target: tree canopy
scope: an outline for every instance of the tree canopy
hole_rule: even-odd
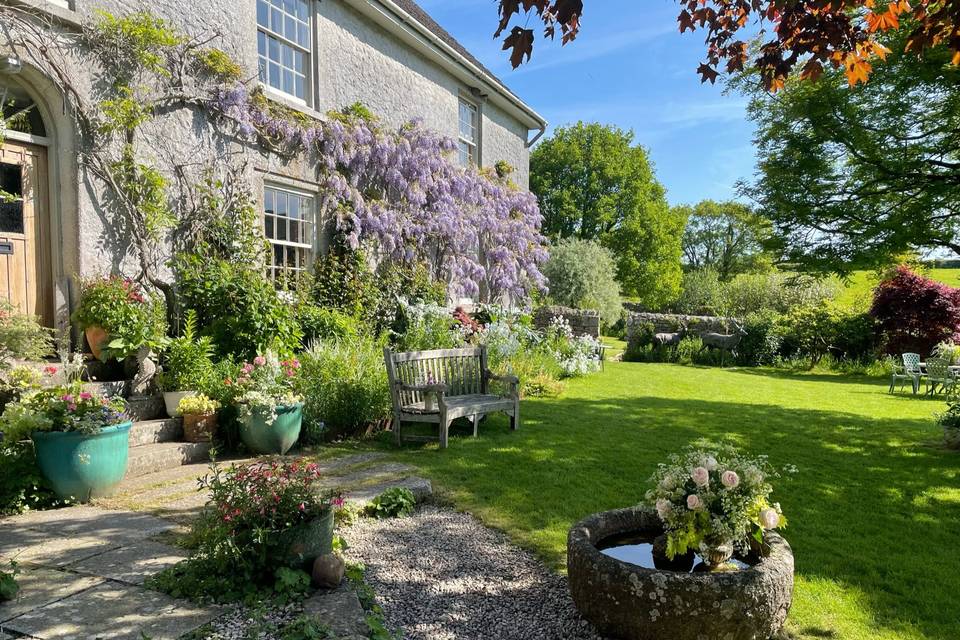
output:
[[[690,270],[710,269],[716,272],[721,280],[727,280],[740,273],[764,270],[770,266],[771,260],[764,247],[771,234],[771,226],[769,220],[757,214],[747,205],[734,201],[718,202],[711,200],[705,200],[693,206],[682,206],[677,214],[687,218],[682,244],[684,265]]]
[[[715,81],[721,67],[729,73],[745,69],[751,57],[767,88],[780,89],[790,73],[799,67],[802,76],[816,80],[825,68],[844,70],[850,84],[866,82],[873,68],[873,58],[885,56],[890,50],[878,39],[879,34],[899,28],[902,22],[910,25],[902,50],[920,54],[937,45],[943,45],[950,49],[953,64],[960,64],[960,0],[894,0],[887,2],[872,0],[679,0],[680,12],[677,19],[680,31],[705,30],[706,57],[697,70],[703,81]],[[553,39],[559,27],[564,45],[576,39],[584,12],[585,0],[498,0],[500,20],[495,38],[508,31],[503,48],[509,51],[514,68],[531,58],[536,37],[534,30],[526,26],[531,12],[544,24],[544,37]],[[757,36],[760,45],[751,52],[744,35]],[[523,25],[511,26],[516,16]],[[600,7],[602,2],[594,0],[591,6]]]
[[[839,70],[827,70],[817,82],[788,81],[785,90],[770,96],[746,75],[735,82],[735,87],[753,94],[748,113],[757,126],[755,141],[758,158],[758,174],[744,190],[771,219],[786,258],[813,269],[843,273],[854,269],[884,266],[903,254],[930,247],[960,252],[960,69],[950,64],[952,53],[945,47],[930,48],[922,59],[900,52],[911,33],[906,29],[884,38],[894,52],[866,85],[850,88]]]
[[[558,304],[574,308],[598,310],[605,324],[612,324],[619,320],[622,307],[619,288],[615,278],[616,273],[614,259],[610,251],[595,241],[569,238],[560,241],[551,250],[550,258],[544,266],[544,274],[548,279],[551,299]]]
[[[573,237],[597,240],[614,253],[618,278],[624,295],[637,296],[648,304],[658,304],[675,298],[679,291],[681,276],[681,237],[685,221],[681,212],[672,211],[667,204],[664,187],[657,181],[646,150],[634,144],[634,134],[609,125],[579,122],[573,126],[559,128],[550,138],[544,140],[531,154],[531,189],[539,199],[543,221],[542,232],[555,239]]]

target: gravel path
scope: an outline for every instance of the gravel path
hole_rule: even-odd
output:
[[[529,553],[511,544],[504,534],[487,528],[470,515],[426,505],[410,518],[383,520],[361,518],[345,534],[348,558],[361,561],[367,566],[367,579],[375,591],[389,625],[403,630],[404,638],[411,640],[551,640],[598,640],[591,627],[578,616],[569,595],[565,577],[553,573]]]

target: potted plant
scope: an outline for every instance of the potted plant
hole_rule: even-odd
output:
[[[319,468],[315,463],[305,463],[300,460],[287,461],[275,459],[242,467],[235,466],[225,470],[215,464],[210,475],[201,480],[202,487],[210,491],[210,515],[216,523],[217,536],[209,537],[210,554],[220,553],[226,548],[231,550],[233,570],[241,571],[255,580],[259,578],[272,579],[279,565],[308,571],[316,558],[331,552],[333,547],[334,510],[343,503],[337,491],[322,486]]]
[[[38,465],[55,492],[62,498],[85,502],[92,498],[109,495],[123,478],[126,471],[131,423],[124,415],[124,401],[119,398],[108,399],[85,391],[81,382],[76,381],[66,385],[27,393],[18,401],[7,406],[0,420],[5,440],[13,443],[30,437],[33,441]]]
[[[786,520],[778,503],[768,502],[773,489],[768,479],[777,475],[764,458],[746,458],[731,447],[714,450],[692,448],[684,456],[673,456],[669,464],[661,464],[651,480],[654,486],[646,495],[647,502],[654,507],[663,524],[666,537],[666,557],[671,560],[692,551],[698,553],[711,571],[722,571],[729,568],[727,564],[735,551],[746,552],[764,542],[765,533],[786,526]]]
[[[220,403],[203,394],[187,396],[180,400],[177,411],[183,418],[184,439],[188,442],[195,443],[212,441],[217,425],[217,411],[220,407]]]
[[[112,276],[104,278],[93,278],[81,282],[81,291],[78,306],[72,318],[84,332],[91,351],[96,358],[104,362],[113,359],[121,359],[134,354],[144,345],[155,349],[164,346],[166,329],[163,306],[145,296],[139,285],[129,279]]]
[[[178,406],[185,397],[196,394],[203,389],[213,374],[213,345],[210,337],[197,337],[196,322],[196,313],[191,309],[186,315],[184,332],[182,336],[169,341],[164,351],[162,371],[156,380],[163,394],[167,415],[173,418],[178,412]]]
[[[944,444],[951,449],[960,449],[960,402],[949,402],[947,411],[936,416],[937,422],[944,430]]]
[[[298,441],[302,420],[302,401],[294,392],[293,381],[300,363],[295,359],[281,361],[272,353],[256,356],[252,363],[245,363],[237,380],[228,382],[234,387],[234,398],[238,408],[241,441],[253,452],[260,454],[285,454]]]

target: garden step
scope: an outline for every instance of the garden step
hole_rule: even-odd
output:
[[[127,398],[127,413],[131,420],[136,421],[147,421],[157,419],[166,416],[164,403],[161,395],[155,395],[153,396],[140,396]]]
[[[119,381],[95,382],[85,382],[83,385],[85,391],[109,398],[118,397],[126,397],[129,387],[129,381],[125,380]]]
[[[130,432],[130,447],[135,447],[152,444],[175,441],[181,438],[183,434],[181,418],[167,418],[134,422]]]
[[[136,477],[187,464],[208,460],[211,443],[189,443],[165,442],[134,447],[129,450],[128,466],[126,474],[127,479]]]

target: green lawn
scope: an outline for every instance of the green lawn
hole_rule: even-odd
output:
[[[524,401],[522,430],[511,434],[504,420],[493,418],[481,427],[481,438],[454,437],[446,452],[431,446],[392,450],[395,458],[418,465],[448,499],[513,537],[557,568],[563,568],[567,529],[573,522],[592,512],[640,502],[655,464],[699,437],[728,440],[753,453],[768,453],[774,465],[796,464],[800,473],[779,483],[775,495],[791,521],[786,533],[796,556],[796,592],[788,629],[803,639],[958,638],[960,624],[960,455],[941,449],[931,413],[942,408],[942,402],[887,394],[884,381],[823,374],[786,374],[768,370],[695,368],[664,364],[608,363],[604,373],[572,382],[562,398]]]

